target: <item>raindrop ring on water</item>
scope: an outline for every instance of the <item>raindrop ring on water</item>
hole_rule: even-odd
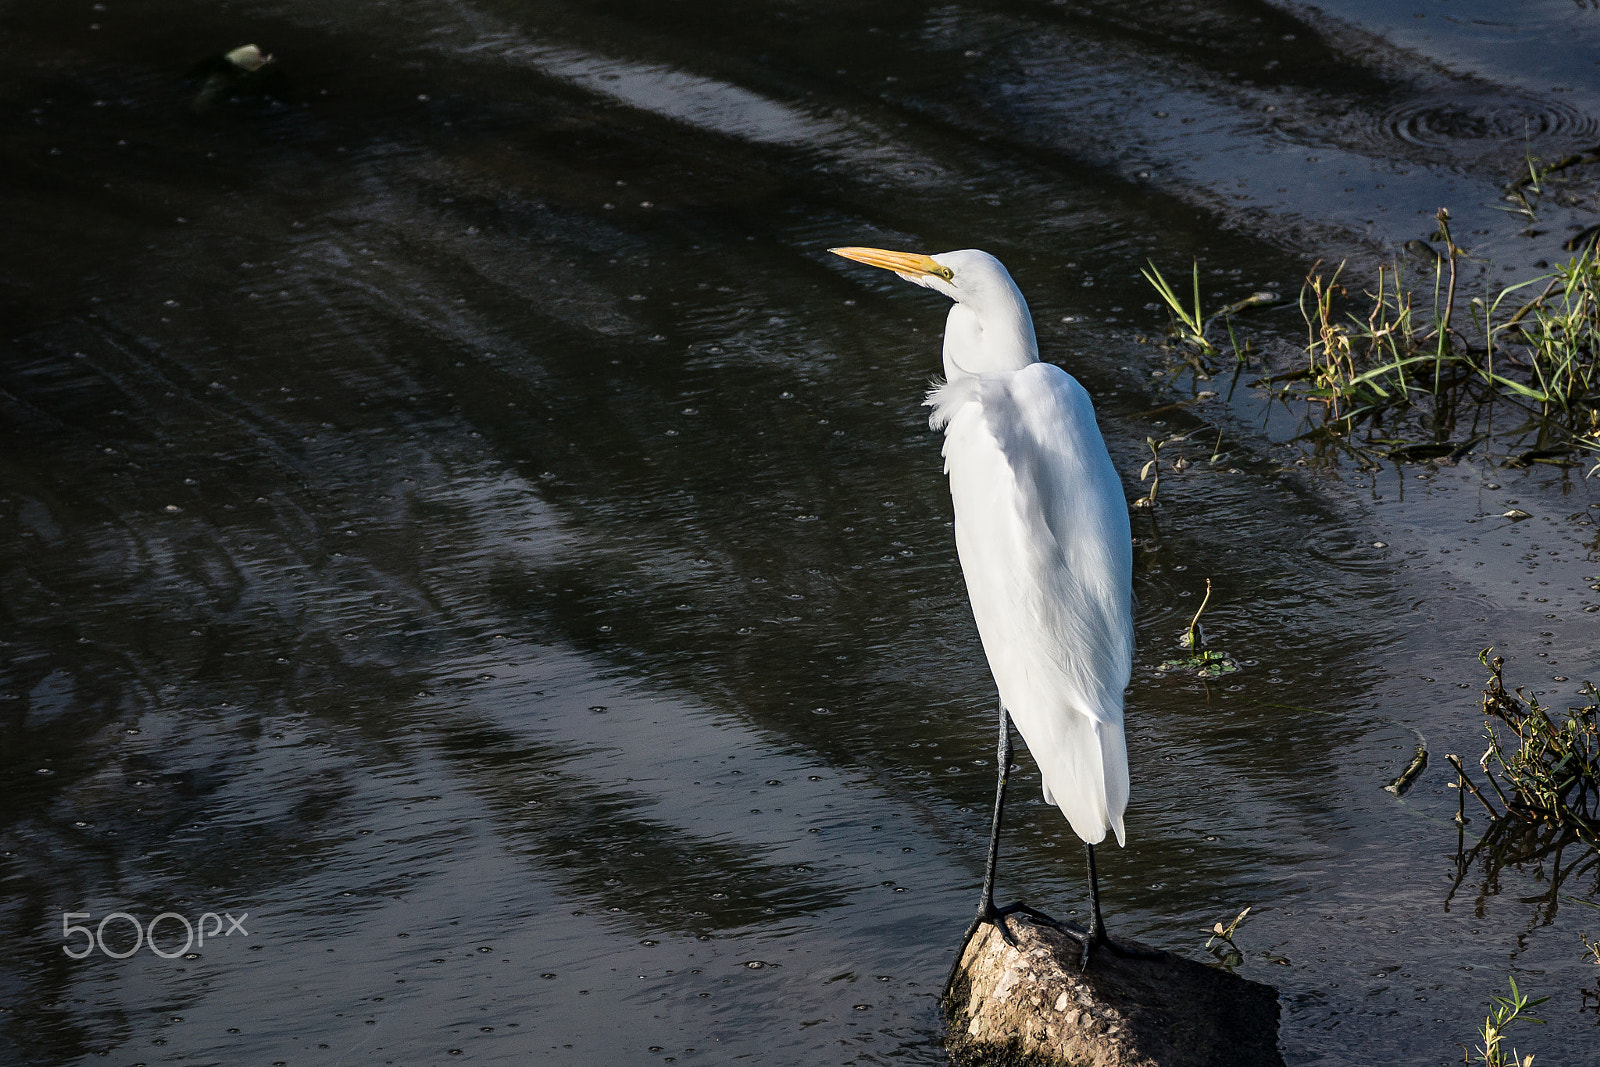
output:
[[[1411,144],[1435,148],[1486,148],[1518,142],[1530,137],[1557,136],[1564,138],[1594,137],[1598,128],[1594,120],[1564,103],[1537,97],[1492,93],[1470,94],[1452,93],[1448,95],[1427,95],[1402,102],[1383,113],[1379,120],[1383,133]]]

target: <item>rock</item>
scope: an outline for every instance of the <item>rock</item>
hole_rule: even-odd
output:
[[[1284,1067],[1277,1045],[1279,1006],[1275,989],[1165,952],[1153,959],[1122,958],[1097,948],[1086,974],[1079,971],[1080,946],[1061,932],[1016,913],[1006,920],[1018,943],[1009,947],[992,924],[981,925],[965,946],[943,1006],[947,1027],[946,1044],[957,1067]]]

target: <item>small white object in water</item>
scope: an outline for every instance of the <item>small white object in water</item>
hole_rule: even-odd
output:
[[[254,44],[248,44],[236,48],[226,53],[223,58],[234,66],[247,73],[254,73],[272,61],[272,56],[264,53]]]
[[[1531,518],[1531,514],[1516,508],[1513,508],[1503,513],[1503,517],[1516,521]]]

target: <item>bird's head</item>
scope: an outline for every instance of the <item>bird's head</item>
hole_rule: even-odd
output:
[[[1016,287],[1006,269],[994,256],[975,248],[931,255],[863,247],[830,248],[833,253],[858,262],[894,271],[904,280],[932,289],[959,303],[971,303],[976,311],[1007,291],[1016,292]]]
[[[929,255],[862,247],[842,247],[829,250],[845,258],[893,271],[907,281],[941,293],[955,302],[947,325],[945,351],[947,377],[963,372],[1014,370],[1037,360],[1037,347],[1030,314],[1022,294],[1004,266],[993,255],[973,248]]]

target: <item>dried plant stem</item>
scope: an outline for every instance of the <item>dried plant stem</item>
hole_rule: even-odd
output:
[[[1444,758],[1457,770],[1460,783],[1484,806],[1491,819],[1498,819],[1501,815],[1487,800],[1466,775],[1458,756],[1454,754],[1448,754]]]

